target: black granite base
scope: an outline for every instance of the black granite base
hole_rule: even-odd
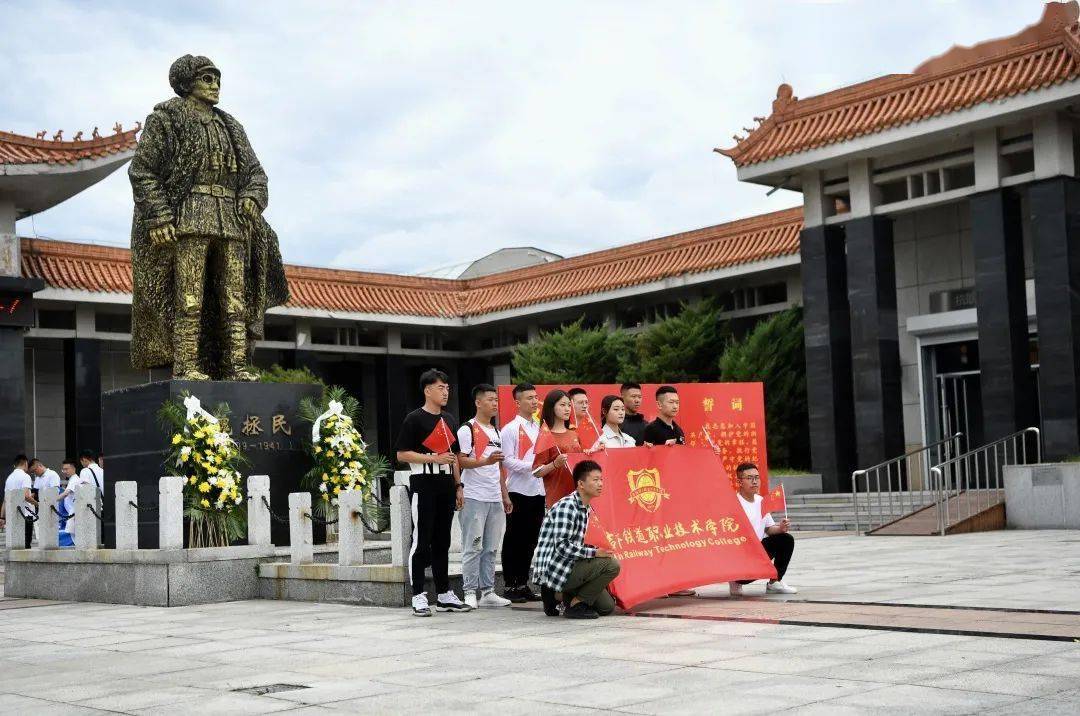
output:
[[[315,385],[271,383],[209,382],[170,380],[106,392],[102,397],[102,428],[106,483],[103,539],[107,548],[114,545],[114,500],[112,487],[118,481],[136,481],[138,485],[140,506],[156,505],[158,500],[158,481],[166,472],[163,467],[169,431],[159,424],[157,413],[166,399],[178,400],[185,391],[198,397],[211,413],[219,403],[227,403],[231,410],[230,422],[233,434],[249,463],[245,473],[270,475],[272,511],[281,516],[288,515],[288,493],[300,490],[300,480],[310,467],[310,459],[303,449],[303,434],[311,425],[299,421],[297,412],[300,401],[307,396],[318,397],[322,389]],[[156,512],[140,512],[139,543],[140,548],[157,548],[158,528]],[[270,527],[275,545],[287,545],[289,541],[288,525],[275,520]],[[322,533],[323,528],[316,523],[315,530]]]

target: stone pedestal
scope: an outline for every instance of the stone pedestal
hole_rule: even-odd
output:
[[[107,392],[102,397],[102,420],[103,450],[107,460],[106,505],[113,505],[112,487],[116,482],[131,480],[139,483],[140,505],[155,504],[168,441],[167,431],[160,427],[156,413],[167,399],[178,400],[185,391],[198,397],[206,409],[212,412],[218,403],[227,403],[231,410],[230,422],[233,435],[250,462],[246,470],[247,474],[268,475],[270,479],[270,500],[273,511],[281,516],[288,513],[288,493],[300,490],[300,479],[310,467],[310,461],[302,447],[302,435],[311,427],[299,422],[297,412],[300,401],[306,397],[317,398],[322,390],[316,385],[267,383],[207,382],[169,380]],[[142,548],[158,547],[157,515],[152,511],[139,513],[139,543]],[[271,533],[275,545],[289,544],[288,526],[274,522]],[[115,544],[113,524],[107,513],[105,536],[107,547]],[[316,526],[316,540],[322,541],[321,526]]]
[[[1015,529],[1080,529],[1080,462],[1007,466],[1003,468],[1007,527]]]

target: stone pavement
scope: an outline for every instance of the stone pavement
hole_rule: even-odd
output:
[[[508,608],[416,619],[406,610],[323,604],[252,601],[169,609],[17,600],[0,601],[0,713],[416,713],[769,713],[788,708],[801,713],[1074,713],[1080,710],[1080,643],[1032,638],[1004,638],[728,621],[722,615],[735,601],[715,596],[684,600],[660,600],[644,607],[650,613],[711,609],[720,619],[615,616],[587,623],[544,617],[531,608]],[[795,600],[764,599],[757,584],[741,608],[800,609],[826,601],[916,601],[921,584],[929,600],[941,604],[998,599],[997,607],[1022,609],[1035,600],[1041,609],[1074,609],[1080,580],[1073,543],[1080,534],[1004,532],[943,538],[872,538],[848,536],[798,540],[791,581],[803,588]],[[304,687],[259,695],[240,691],[275,684]]]

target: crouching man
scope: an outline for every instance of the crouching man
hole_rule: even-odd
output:
[[[544,518],[531,568],[533,582],[541,586],[545,614],[557,617],[560,597],[565,606],[564,617],[576,619],[593,619],[611,614],[615,608],[615,601],[606,588],[619,574],[620,566],[608,550],[584,544],[584,537],[589,519],[591,501],[602,493],[603,485],[601,468],[595,461],[583,460],[573,469],[576,490],[555,503]]]
[[[738,484],[738,499],[755,533],[775,567],[777,572],[777,579],[769,581],[766,587],[766,593],[789,594],[797,594],[797,589],[786,584],[783,580],[793,553],[794,541],[789,531],[790,522],[786,517],[779,523],[775,522],[769,512],[763,512],[762,503],[763,499],[759,493],[760,483],[760,475],[757,466],[752,463],[742,463],[736,468]],[[751,583],[753,579],[729,582],[730,596],[737,597],[743,594],[743,585]]]

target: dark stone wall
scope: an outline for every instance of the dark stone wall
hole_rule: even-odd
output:
[[[102,387],[101,380],[101,340],[73,338],[63,340],[64,357],[65,445],[67,456],[76,458],[81,450],[102,451],[101,404]]]

